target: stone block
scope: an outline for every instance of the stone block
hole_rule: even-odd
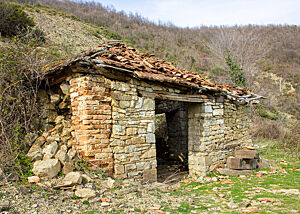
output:
[[[146,142],[149,143],[155,143],[156,138],[155,140],[155,134],[150,133],[146,135]]]
[[[51,178],[55,177],[58,173],[60,171],[61,167],[60,163],[58,159],[47,159],[49,160],[38,161],[34,163],[32,172],[37,176],[42,177],[46,177]]]
[[[243,159],[259,159],[259,153],[255,150],[239,150],[235,152],[235,157]]]
[[[143,182],[145,183],[149,183],[156,182],[157,180],[157,170],[155,169],[147,169],[149,170],[144,170],[143,173]]]
[[[230,169],[242,169],[242,159],[234,157],[230,157],[227,159],[226,166]]]
[[[205,113],[209,113],[213,112],[212,107],[211,105],[207,105],[203,104],[202,106],[201,104],[201,112]]]

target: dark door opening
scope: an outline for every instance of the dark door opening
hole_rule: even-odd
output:
[[[171,177],[174,181],[174,177],[178,175],[184,175],[188,173],[188,112],[188,108],[187,103],[175,101],[163,100],[158,100],[158,98],[155,102],[156,124],[156,129],[155,133],[156,137],[156,147],[157,167],[158,181],[162,182]]]

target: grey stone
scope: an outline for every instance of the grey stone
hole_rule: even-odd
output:
[[[93,181],[92,178],[91,178],[87,175],[86,174],[82,174],[82,178],[84,183],[89,183]],[[92,187],[92,189],[93,189],[93,188]]]
[[[155,134],[150,133],[146,135],[146,142],[149,143],[155,143]]]
[[[32,172],[37,176],[42,177],[52,178],[56,176],[59,172],[61,168],[61,167],[60,163],[58,159],[48,159],[46,160],[38,161],[34,163]]]
[[[82,188],[84,189],[79,189],[75,191],[75,195],[80,198],[86,198],[95,197],[96,195],[96,194],[95,190],[94,190],[87,188]]]
[[[82,182],[82,177],[80,172],[71,172],[69,173],[65,176],[65,177],[62,182],[63,182],[64,185],[74,185],[81,184]]]
[[[54,141],[54,142],[48,145],[44,148],[42,153],[44,154],[44,159],[51,159],[55,155],[58,148],[58,145],[56,141]]]

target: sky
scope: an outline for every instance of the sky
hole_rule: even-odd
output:
[[[83,0],[86,1],[95,1],[100,3],[105,6],[113,6],[118,11],[124,11],[128,13],[137,13],[142,16],[147,18],[151,21],[158,23],[159,20],[165,23],[170,22],[179,27],[190,27],[218,25],[239,25],[256,24],[260,25],[275,24],[279,24],[300,25],[300,0]]]

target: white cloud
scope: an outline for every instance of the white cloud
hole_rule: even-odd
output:
[[[170,21],[176,25],[181,26],[188,26],[190,27],[202,25],[223,25],[270,24],[295,24],[300,25],[300,0],[197,0],[122,0],[97,0],[105,5],[113,4],[117,10],[124,10],[127,12],[137,12],[143,16],[155,21],[161,20],[165,22]]]

